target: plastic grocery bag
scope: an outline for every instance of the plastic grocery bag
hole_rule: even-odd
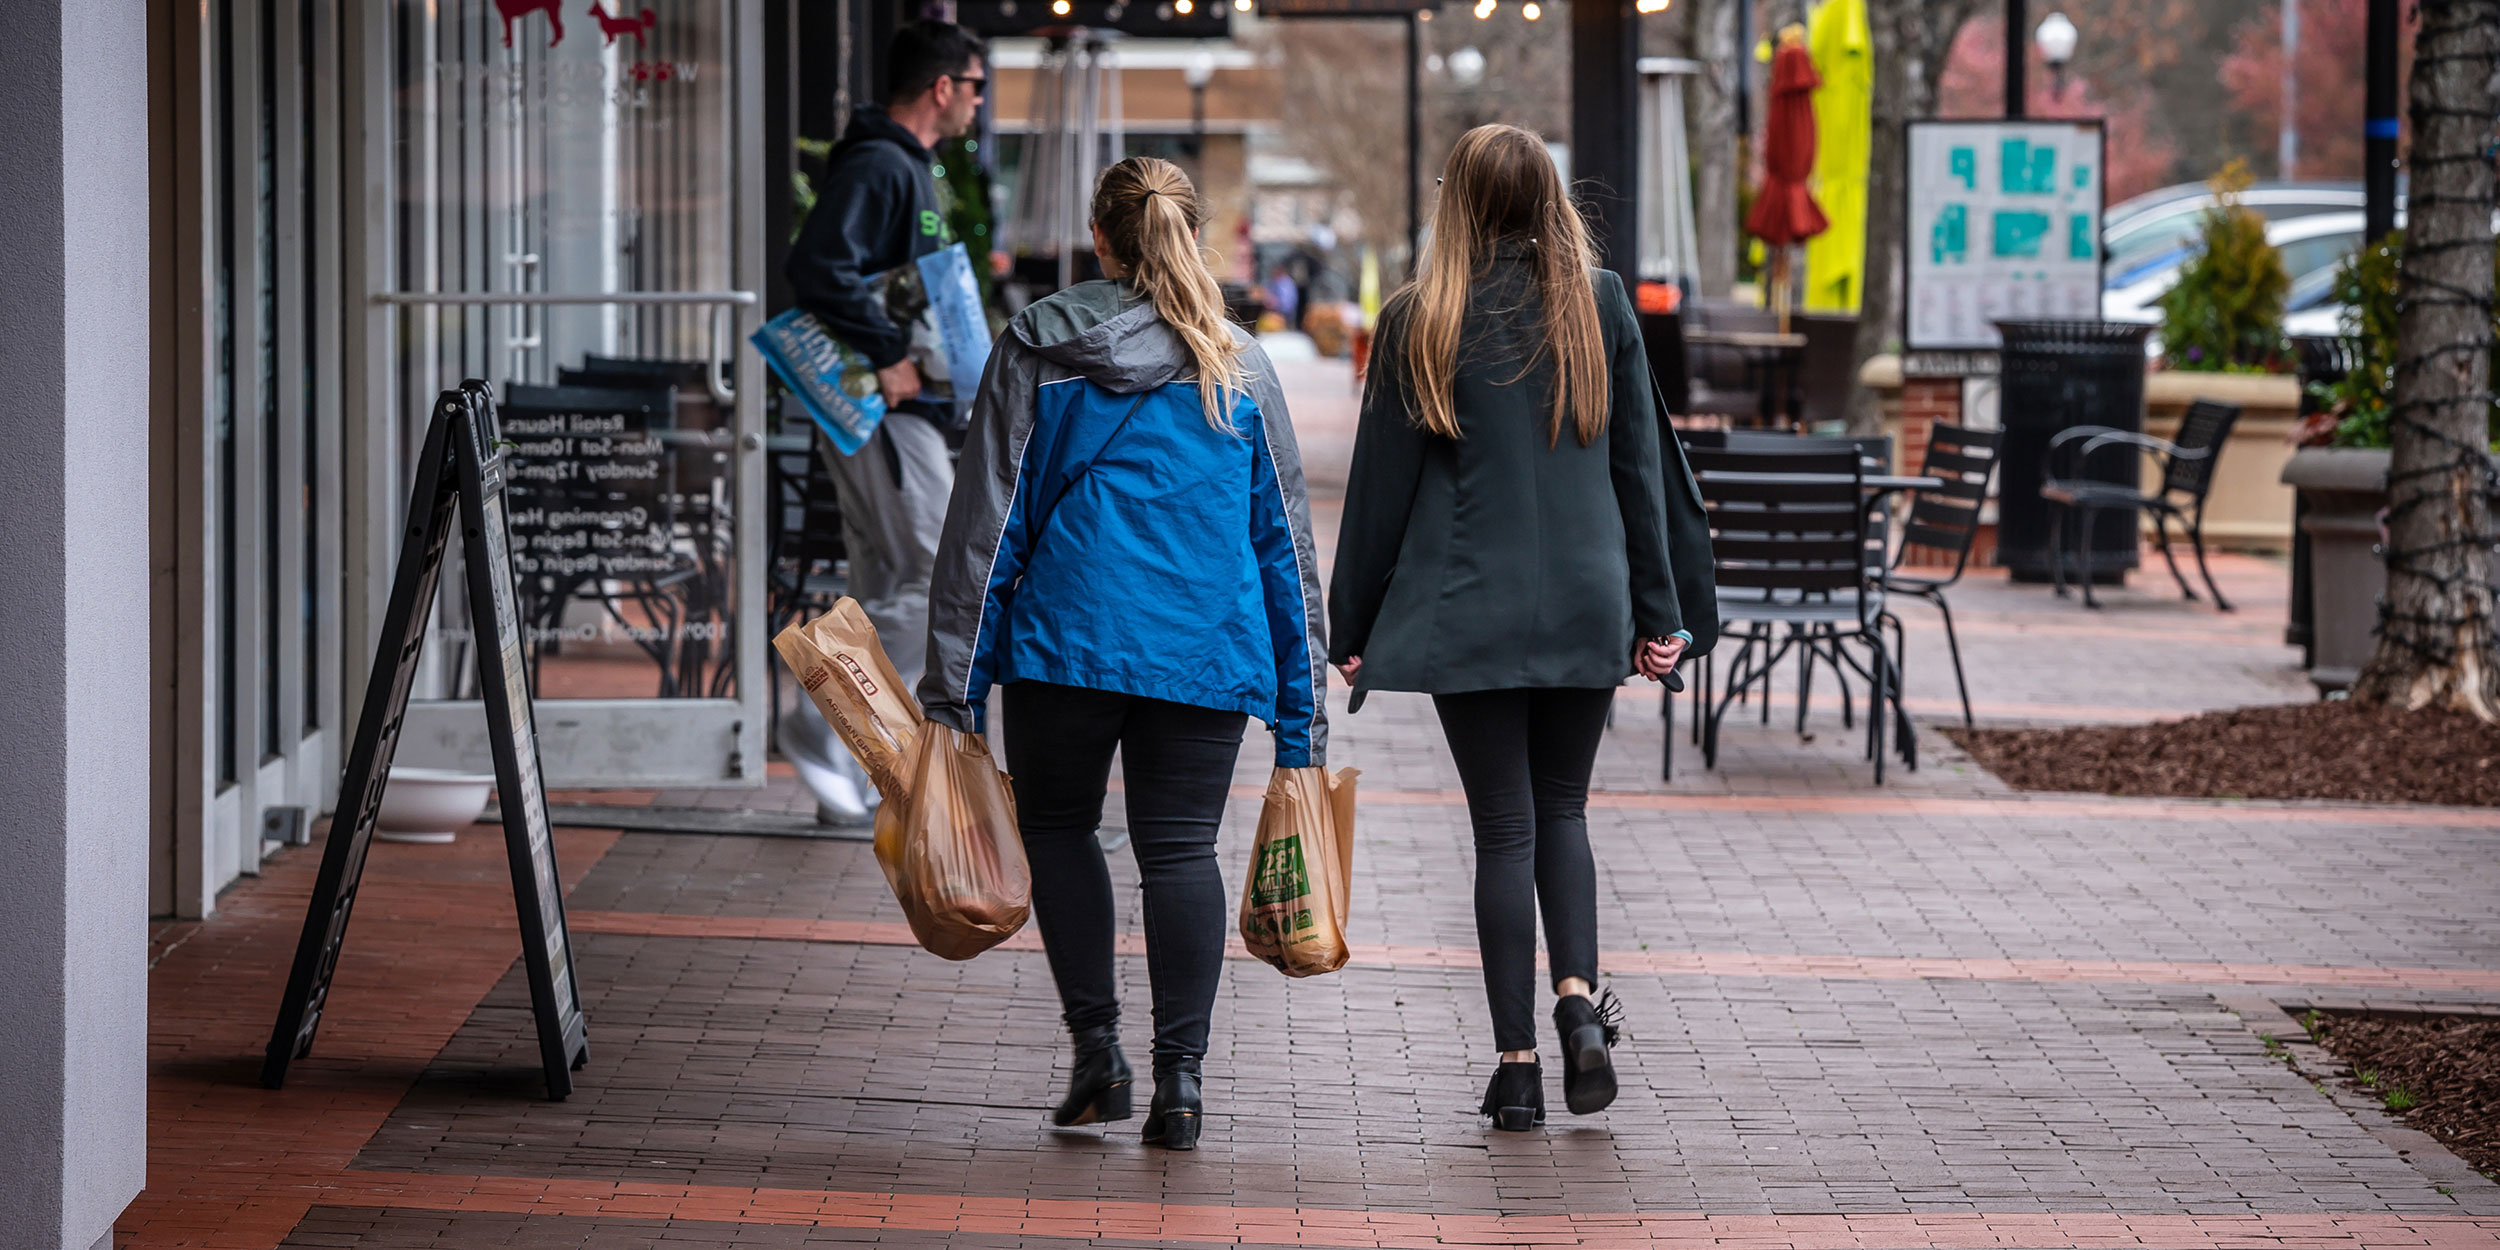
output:
[[[919,707],[882,649],[875,629],[856,600],[844,596],[823,616],[784,629],[774,640],[774,646],[889,804],[903,797],[905,760],[923,722]]]
[[[983,739],[925,720],[916,701],[906,690],[858,602],[844,596],[824,615],[780,632],[774,645],[885,798],[876,819],[874,853],[918,941],[932,953],[951,960],[968,959],[1020,930],[1030,912],[1030,883],[1009,778],[997,768]]]
[[[1345,935],[1350,889],[1357,770],[1347,769],[1332,775],[1323,767],[1278,768],[1273,772],[1264,802],[1240,910],[1240,932],[1251,953],[1295,978],[1334,972],[1347,962],[1350,954]]]
[[[1009,778],[997,768],[984,740],[936,722],[922,723],[905,765],[903,793],[889,793],[877,816],[874,851],[917,940],[932,953],[951,960],[969,959],[1019,931],[1030,913],[1031,879],[1021,840]]]

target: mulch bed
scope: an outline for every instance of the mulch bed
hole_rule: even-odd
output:
[[[2318,799],[2500,807],[2500,726],[2485,724],[2467,714],[2442,710],[2406,711],[2339,700],[2203,714],[2184,720],[2142,725],[1945,732],[1982,766],[2017,789],[2173,797]]]
[[[2428,1133],[2476,1169],[2488,1175],[2500,1172],[2500,1016],[2401,1016],[2352,1013],[2311,1013],[2305,1020],[2315,1041],[2354,1069],[2350,1083],[2386,1103],[2413,1127]]]

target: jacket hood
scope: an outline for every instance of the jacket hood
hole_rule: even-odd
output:
[[[1178,335],[1159,317],[1150,302],[1114,282],[1099,280],[1071,286],[1026,308],[1011,325],[1012,332],[1039,355],[1117,394],[1129,394],[1163,385],[1188,372],[1194,364]]]
[[[933,159],[929,150],[907,129],[892,119],[881,106],[863,105],[854,109],[850,122],[828,157],[837,158],[847,150],[872,142],[889,142],[897,145],[916,161],[925,164]]]

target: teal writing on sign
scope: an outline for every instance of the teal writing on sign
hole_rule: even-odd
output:
[[[2075,189],[2080,190],[2087,188],[2090,184],[2090,166],[2079,163],[2072,168],[2072,184]]]
[[[2071,260],[2092,260],[2095,255],[2094,235],[2090,215],[2083,213],[2075,213],[2069,215],[2068,255]]]
[[[1941,209],[1931,231],[1931,259],[1935,264],[1966,261],[1968,245],[1967,208],[1961,204],[1948,204]]]
[[[2026,258],[2037,257],[2050,226],[2048,214],[2029,210],[2001,211],[1992,214],[1992,254],[1998,258],[2017,257]]]
[[[1976,190],[1976,161],[1974,149],[1956,146],[1949,151],[1949,172],[1952,177],[1959,180],[1966,189]]]
[[[2009,138],[2001,141],[2000,190],[2007,194],[2049,194],[2053,192],[2056,150],[2048,145],[2034,146],[2025,138]]]

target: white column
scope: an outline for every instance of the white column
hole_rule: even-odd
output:
[[[144,0],[11,0],[0,8],[0,38],[19,53],[0,85],[0,245],[0,758],[0,1174],[0,1245],[84,1250],[109,1242],[111,1223],[144,1184],[149,785],[149,234],[147,29]]]

